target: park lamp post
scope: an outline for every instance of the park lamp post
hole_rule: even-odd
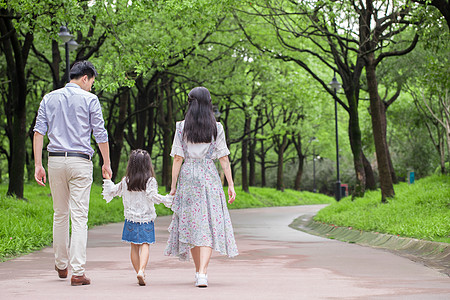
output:
[[[315,151],[315,147],[313,144],[313,192],[316,193],[316,177],[315,164],[316,158],[317,158],[321,157],[319,156],[316,157]],[[309,142],[311,143],[319,140],[315,137],[312,137]]]
[[[313,146],[313,192],[315,193],[317,192],[316,185],[316,171],[315,162],[316,160],[320,160],[320,155],[316,155],[315,148],[315,146]]]
[[[221,112],[219,110],[217,105],[213,105],[213,113],[217,121],[220,118],[221,114]]]
[[[339,163],[339,153],[338,132],[338,125],[337,104],[337,98],[336,94],[339,89],[341,88],[341,84],[337,81],[335,73],[334,72],[334,76],[332,80],[329,84],[333,90],[334,91],[335,113],[335,123],[336,145],[336,168],[337,172],[336,193],[336,200],[340,202],[341,196],[341,184],[340,180]]]
[[[67,80],[67,82],[70,82],[69,71],[70,67],[69,52],[76,50],[78,46],[79,46],[77,42],[73,40],[73,36],[67,28],[66,26],[62,26],[60,27],[60,31],[58,34],[60,38],[61,38],[65,45],[66,59],[66,74],[65,76]]]

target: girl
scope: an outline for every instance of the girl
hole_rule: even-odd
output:
[[[203,87],[196,87],[188,95],[188,107],[184,121],[177,122],[175,135],[171,154],[174,158],[172,172],[172,183],[170,195],[175,195],[172,208],[174,213],[169,228],[170,234],[165,254],[178,256],[182,260],[188,260],[191,254],[194,261],[196,272],[195,287],[208,287],[207,268],[211,257],[212,249],[230,257],[238,256],[238,252],[235,242],[232,226],[222,185],[218,172],[212,159],[219,159],[228,183],[228,203],[233,203],[236,195],[228,157],[229,151],[226,144],[224,131],[222,125],[215,120],[209,91]]]
[[[145,285],[145,270],[149,256],[149,244],[155,243],[154,222],[156,215],[154,203],[163,203],[166,207],[170,208],[173,198],[171,195],[162,196],[158,194],[158,187],[150,156],[147,151],[138,149],[131,152],[127,167],[126,175],[119,184],[115,185],[108,175],[104,181],[102,195],[108,203],[116,196],[121,196],[123,200],[125,220],[122,237],[123,241],[131,243],[131,262],[136,272],[139,285]]]

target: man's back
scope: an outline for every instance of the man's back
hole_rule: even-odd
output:
[[[65,87],[54,91],[45,96],[41,103],[36,122],[36,130],[43,135],[47,132],[50,141],[47,150],[50,152],[56,152],[73,151],[87,154],[91,156],[94,152],[90,145],[90,137],[92,129],[97,143],[107,142],[107,133],[104,127],[104,123],[100,104],[97,96],[80,88],[77,84],[69,83]]]

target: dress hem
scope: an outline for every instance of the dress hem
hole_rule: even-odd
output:
[[[153,244],[157,243],[155,241],[153,242],[141,242],[139,243],[135,242],[122,239],[122,243],[123,242],[130,244],[135,244],[139,245],[146,244]]]

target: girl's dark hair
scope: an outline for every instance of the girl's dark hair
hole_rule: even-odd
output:
[[[213,111],[210,93],[206,87],[196,87],[189,92],[188,97],[188,108],[185,117],[185,121],[183,135],[186,141],[193,143],[210,143],[212,140],[217,138],[217,126]]]
[[[140,149],[136,149],[131,152],[128,163],[126,173],[126,178],[129,191],[142,191],[146,190],[146,186],[147,182],[150,177],[155,177],[155,175],[150,156],[148,152],[144,150]]]

